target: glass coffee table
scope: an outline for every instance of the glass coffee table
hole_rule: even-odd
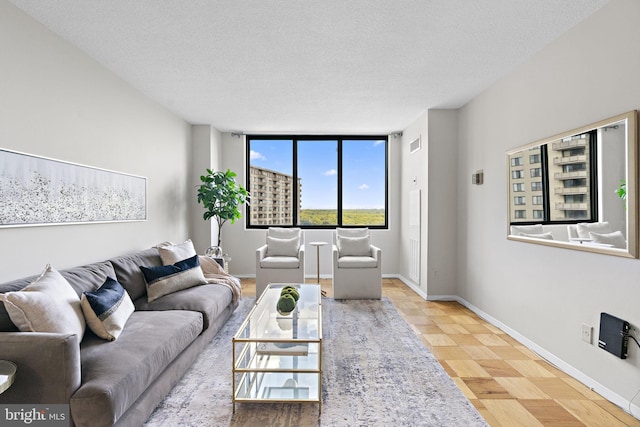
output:
[[[277,402],[318,403],[320,413],[322,397],[322,304],[320,284],[269,284],[250,312],[238,331],[232,339],[233,365],[233,411],[237,402],[258,402],[273,403]],[[294,311],[288,314],[280,314],[276,307],[283,286],[295,286],[300,296]]]

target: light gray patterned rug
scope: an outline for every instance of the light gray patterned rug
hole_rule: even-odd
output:
[[[316,426],[487,426],[482,417],[461,392],[388,299],[339,301],[328,298],[323,298],[323,395],[322,414],[318,414],[318,404],[237,404],[235,415],[232,411],[231,390],[231,339],[248,313],[255,299],[245,298],[231,318],[183,378],[156,409],[145,425],[149,427],[204,426],[272,426],[293,427]]]

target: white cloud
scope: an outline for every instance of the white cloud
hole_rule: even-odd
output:
[[[335,169],[331,169],[325,172],[324,173],[325,176],[332,176],[337,174],[337,171]]]
[[[251,150],[250,153],[250,159],[253,160],[266,160],[266,157],[262,154],[258,152]]]
[[[374,146],[376,146],[380,145],[384,143],[384,140],[377,140],[374,142]]]
[[[362,190],[366,190],[370,187],[366,184],[363,184],[359,186],[358,189]]]

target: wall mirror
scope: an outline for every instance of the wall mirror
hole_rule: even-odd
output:
[[[508,218],[507,237],[511,240],[633,258],[638,257],[637,152],[637,111],[632,111],[608,119],[522,146],[507,152],[508,194]]]

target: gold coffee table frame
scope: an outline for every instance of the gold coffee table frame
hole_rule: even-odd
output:
[[[275,403],[285,402],[302,403],[317,403],[320,413],[322,402],[322,301],[320,284],[269,284],[250,312],[238,331],[232,339],[233,365],[232,371],[233,405],[234,413],[237,402],[252,402]],[[288,314],[280,314],[275,307],[283,286],[295,286],[301,296],[294,311]]]

